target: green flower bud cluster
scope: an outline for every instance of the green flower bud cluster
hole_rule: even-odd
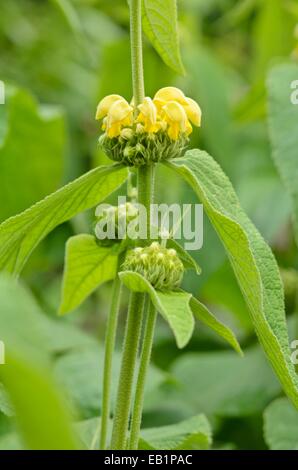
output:
[[[134,132],[131,128],[124,128],[119,137],[110,138],[104,133],[99,139],[99,144],[108,157],[113,160],[124,164],[127,166],[133,166],[137,167],[151,163],[156,163],[160,161],[174,159],[182,156],[188,145],[190,139],[186,136],[181,136],[179,140],[173,141],[165,131],[161,130],[156,133],[147,133],[142,131],[142,125],[139,124]]]
[[[161,290],[175,290],[180,286],[184,271],[184,267],[175,250],[164,248],[157,242],[153,242],[150,246],[144,247],[138,247],[127,252],[126,258],[122,267],[123,270],[132,271],[139,273],[155,288]]]
[[[126,231],[128,224],[138,216],[138,208],[133,204],[129,202],[116,206],[112,206],[106,207],[98,206],[95,215],[96,217],[95,234],[98,239],[103,240],[106,233],[111,235],[110,239],[122,239],[126,238]]]

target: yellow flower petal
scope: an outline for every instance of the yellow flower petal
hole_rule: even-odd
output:
[[[167,129],[169,137],[173,140],[178,140],[180,133],[189,135],[190,131],[190,125],[188,121],[186,113],[182,105],[181,105],[175,101],[171,101],[162,107],[163,113],[163,120],[168,123],[168,129]]]
[[[193,129],[192,126],[188,120],[187,119],[186,128],[186,135],[188,136],[192,133]]]
[[[109,95],[102,99],[98,105],[96,113],[96,120],[100,120],[101,119],[107,115],[110,108],[114,103],[120,99],[124,99],[120,95],[114,94],[110,95]]]
[[[140,116],[144,116],[145,117],[153,123],[155,123],[157,118],[157,111],[155,106],[151,98],[149,97],[145,97],[143,103],[138,106],[139,112],[140,110]]]
[[[127,102],[124,98],[120,98],[112,104],[112,105],[109,109],[106,120],[104,124],[106,128],[106,132],[109,138],[113,138],[119,136],[121,132],[122,128],[127,127],[132,125],[133,121],[133,109]]]
[[[153,102],[157,110],[157,112],[159,115],[161,111],[163,106],[166,104],[166,101],[154,98]]]
[[[178,123],[174,123],[170,125],[169,124],[168,130],[168,134],[171,139],[175,141],[179,139],[180,132],[180,128]]]
[[[116,122],[121,121],[132,116],[133,110],[133,109],[128,103],[125,99],[121,98],[113,103],[108,112],[108,120],[112,123]]]
[[[187,101],[185,96],[183,92],[179,89],[175,87],[166,87],[161,89],[155,94],[154,100],[163,102],[176,101],[181,104],[183,105],[187,105]]]
[[[185,131],[186,127],[187,117],[186,113],[182,105],[181,105],[175,101],[171,101],[162,107],[164,108],[162,108],[165,114],[165,119],[167,120],[165,121],[178,123],[182,131]]]
[[[200,127],[201,123],[201,119],[202,113],[200,108],[196,101],[190,98],[186,98],[188,104],[183,106],[189,119],[195,126]]]
[[[109,138],[119,137],[118,136],[120,135],[122,126],[121,127],[121,123],[116,123],[110,126],[107,126],[107,131],[106,131]]]
[[[152,98],[146,97],[141,105],[138,106],[140,113],[137,119],[137,123],[142,123],[144,126],[144,131],[148,133],[153,133],[157,132],[160,128],[157,123],[157,111],[156,107],[151,99]]]

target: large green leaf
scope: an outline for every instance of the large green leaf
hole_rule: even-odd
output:
[[[210,425],[207,419],[204,415],[200,414],[184,421],[170,425],[146,429],[141,432],[141,437],[139,443],[139,449],[150,450],[205,450],[209,448],[212,440],[211,435],[211,430]]]
[[[0,217],[1,221],[23,210],[56,189],[61,182],[65,149],[65,126],[63,114],[57,107],[49,106],[40,107],[30,94],[23,90],[7,86],[5,114],[0,113],[0,128],[6,129],[2,140],[0,136],[0,200],[6,202],[1,204],[0,211]]]
[[[143,0],[143,8],[142,12],[144,32],[166,64],[179,74],[183,74],[185,73],[181,58],[179,44],[176,0]]]
[[[205,152],[197,150],[191,150],[182,158],[167,164],[184,177],[194,190],[204,205],[204,209],[218,234],[226,250],[243,294],[248,305],[254,327],[265,352],[286,392],[296,406],[298,407],[298,382],[294,367],[291,361],[284,307],[283,289],[277,264],[269,247],[241,208],[233,188],[229,180],[215,161]]]
[[[254,61],[253,66],[254,70],[255,80],[263,81],[271,61],[277,57],[288,56],[294,46],[294,40],[292,32],[294,25],[294,20],[285,5],[284,0],[271,0],[270,2],[266,1],[259,2],[259,11],[254,24],[254,30],[252,36],[252,43],[254,51],[253,56]]]
[[[211,429],[210,425],[206,417],[202,413],[189,419],[170,425],[144,429],[141,433],[139,444],[139,450],[205,450],[209,448],[212,442]],[[88,449],[94,449],[99,447],[100,426],[101,426],[100,418],[92,418],[78,423],[78,428],[81,439],[85,444]],[[1,449],[1,440],[0,447]]]
[[[285,398],[279,398],[270,404],[264,413],[264,434],[266,442],[271,450],[298,450],[298,413],[288,400]]]
[[[21,343],[25,349],[29,344],[35,347],[41,353],[42,351],[49,355],[65,353],[70,350],[77,348],[85,348],[94,345],[94,340],[74,326],[62,320],[53,319],[43,313],[29,292],[21,287],[0,278],[1,305],[0,310],[1,315],[0,322],[0,339],[10,346],[16,342],[16,345],[19,349]],[[7,415],[14,415],[14,410],[10,400],[2,384],[0,382],[0,411]]]
[[[228,92],[228,84],[226,70],[222,67],[216,56],[206,47],[196,45],[186,49],[185,56],[186,68],[192,72],[185,79],[185,85],[189,91],[188,94],[194,98],[200,105],[202,109],[203,119],[203,124],[199,134],[203,137],[205,145],[210,152],[220,163],[228,174],[234,176],[237,169],[235,163],[234,156],[238,155],[235,148],[235,133],[233,127],[232,116],[229,103]]]
[[[58,381],[66,392],[70,401],[79,411],[81,417],[88,418],[100,415],[100,410],[102,398],[102,372],[104,365],[104,349],[97,344],[91,346],[72,351],[59,358],[56,362],[54,368],[55,375]],[[151,397],[154,391],[158,389],[165,381],[167,377],[164,373],[152,365],[150,365],[148,375],[148,380],[146,384],[145,401],[145,410],[147,411],[152,405],[152,401]],[[121,353],[116,351],[114,355],[112,381],[112,402],[114,405],[116,396],[118,379],[121,365]]]
[[[204,412],[208,416],[233,417],[248,416],[260,413],[269,402],[280,394],[280,385],[262,353],[261,348],[255,347],[246,350],[243,359],[231,351],[222,351],[198,353],[188,353],[177,359],[170,370],[179,383],[179,388],[176,394],[165,396],[164,401],[169,405],[174,398],[177,403],[184,401],[190,406],[190,412]]]
[[[94,341],[90,336],[77,329],[74,325],[68,323],[63,319],[54,319],[45,314],[41,309],[32,296],[30,292],[14,283],[6,281],[5,283],[0,276],[0,284],[2,294],[0,307],[1,311],[0,325],[1,323],[0,334],[1,340],[12,343],[16,337],[18,345],[21,341],[26,346],[30,344],[40,350],[45,351],[49,354],[60,354],[72,349],[86,347],[90,346]],[[3,285],[6,288],[4,296],[4,289]]]
[[[45,367],[45,364],[34,364],[33,357],[25,357],[22,351],[17,353],[10,353],[8,356],[8,365],[4,367],[0,374],[8,391],[16,411],[17,421],[27,448],[34,450],[73,450],[77,449],[79,445],[72,428],[70,418],[66,404],[58,392],[52,380],[50,373],[50,369]]]
[[[52,2],[61,12],[67,23],[72,31],[76,34],[78,34],[81,40],[81,42],[84,37],[84,32],[79,14],[72,2],[68,0],[52,0]]]
[[[0,367],[0,378],[5,386],[15,411],[17,423],[24,443],[27,448],[35,450],[43,450],[66,449],[73,450],[78,448],[78,442],[71,424],[68,408],[64,400],[60,395],[53,379],[47,349],[43,344],[39,331],[34,329],[34,325],[31,321],[23,322],[22,330],[17,324],[18,318],[21,323],[25,313],[35,308],[34,303],[26,290],[10,279],[0,277],[0,295],[1,299],[0,314],[0,327],[1,335],[6,347],[6,365]],[[8,312],[14,312],[15,322],[7,321]]]
[[[15,275],[19,274],[32,251],[45,236],[57,226],[73,217],[78,213],[92,207],[105,198],[122,184],[126,178],[127,171],[118,165],[104,167],[99,167],[93,170],[72,182],[20,214],[5,221],[0,227],[0,269],[7,271]]]
[[[210,328],[229,343],[240,355],[243,355],[241,348],[232,330],[225,325],[221,322],[209,311],[207,307],[197,300],[196,298],[192,297],[190,301],[190,306],[195,317]]]
[[[59,310],[61,315],[69,312],[77,307],[101,284],[114,278],[116,274],[118,254],[117,246],[107,247],[98,245],[94,236],[86,234],[82,234],[70,238],[66,245],[66,251],[61,304]]]
[[[194,320],[189,305],[191,294],[181,291],[156,291],[146,279],[139,274],[131,271],[125,271],[120,273],[119,274],[120,278],[127,288],[134,292],[143,292],[149,294],[153,303],[158,311],[168,323],[174,334],[178,347],[183,348],[189,341],[192,335],[194,327]]]
[[[298,243],[298,167],[297,160],[298,138],[297,130],[298,114],[298,106],[291,101],[291,94],[295,92],[291,85],[297,80],[298,74],[298,66],[295,64],[285,64],[274,67],[270,74],[268,80],[269,102],[269,125],[271,141],[273,146],[273,157],[279,172],[287,190],[292,200],[294,225],[297,243]]]
[[[228,260],[226,258],[224,262],[216,271],[214,271],[203,286],[200,294],[207,303],[215,306],[220,310],[233,315],[232,323],[235,323],[235,327],[241,331],[243,331],[247,334],[251,334],[253,330],[253,326],[251,322],[247,306],[244,299],[236,279],[232,268]],[[223,282],[224,278],[224,289],[222,288]]]

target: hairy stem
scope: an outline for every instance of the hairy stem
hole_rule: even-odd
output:
[[[143,405],[144,401],[144,395],[146,378],[151,356],[154,334],[157,313],[155,308],[148,297],[147,302],[147,316],[145,329],[144,333],[143,344],[141,355],[137,382],[132,415],[130,436],[129,445],[129,450],[134,450],[138,449],[138,445],[141,426]]]
[[[131,50],[132,72],[133,92],[135,109],[143,101],[144,97],[144,83],[143,66],[142,43],[142,0],[131,0],[130,9],[130,32]]]
[[[130,302],[128,313],[124,342],[120,375],[119,380],[116,404],[113,427],[111,446],[112,450],[125,450],[132,397],[133,383],[141,331],[144,302],[144,295],[139,293],[131,293]]]
[[[115,347],[116,331],[117,331],[118,319],[122,288],[118,273],[114,281],[112,291],[112,301],[107,323],[105,341],[104,366],[103,378],[102,399],[101,425],[100,446],[100,450],[105,450],[107,441],[108,429],[110,416],[111,394],[112,365],[113,361],[113,355]],[[123,261],[123,255],[119,255],[117,274],[118,272]]]
[[[146,244],[146,240],[148,240],[150,236],[151,214],[151,205],[153,201],[154,186],[155,178],[155,164],[147,165],[138,168],[138,202],[144,206],[146,210],[146,220],[140,220],[142,226],[146,226],[146,239],[142,240],[142,244]]]
[[[142,319],[145,300],[145,294],[137,293],[131,293],[130,301],[126,326],[121,367],[114,418],[112,437],[111,448],[115,450],[121,450],[126,449],[129,420],[131,408],[134,375],[142,326]],[[135,113],[137,115],[137,106],[143,101],[145,93],[144,88],[142,45],[142,0],[131,0],[130,5],[130,22],[132,73],[133,90]],[[151,207],[154,183],[154,165],[149,165],[138,168],[138,202],[146,207],[146,216],[147,238],[150,230],[151,212]],[[138,414],[142,415],[142,403],[140,403]],[[147,244],[145,239],[142,244]]]

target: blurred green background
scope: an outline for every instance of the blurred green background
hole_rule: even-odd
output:
[[[132,96],[129,39],[129,11],[125,0],[9,0],[1,2],[0,31],[1,79],[6,84],[6,104],[0,108],[0,221],[21,211],[67,182],[98,165],[110,163],[97,147],[99,127],[94,118],[98,101],[107,94],[117,93],[130,100]],[[192,135],[192,146],[206,149],[220,164],[233,182],[242,205],[272,248],[291,286],[285,291],[291,339],[298,335],[296,306],[298,257],[291,221],[291,203],[274,163],[268,134],[266,77],[271,67],[283,61],[297,62],[298,56],[298,37],[296,25],[298,21],[298,1],[291,0],[178,0],[182,56],[187,75],[179,77],[167,67],[145,38],[144,51],[146,95],[152,96],[163,86],[176,85],[199,102],[203,113],[203,127]],[[281,442],[272,432],[283,427],[285,416],[293,421],[294,445],[298,445],[297,414],[282,396],[281,389],[257,343],[245,305],[224,252],[214,232],[205,219],[203,248],[195,256],[203,271],[199,279],[194,273],[188,273],[184,281],[186,288],[208,304],[214,313],[234,329],[245,351],[245,358],[241,359],[210,331],[199,325],[192,340],[185,350],[178,351],[169,330],[162,321],[158,324],[147,391],[143,427],[164,426],[204,412],[211,423],[214,449],[253,449],[276,448]],[[74,313],[63,319],[56,319],[63,268],[65,240],[73,234],[92,231],[92,214],[85,214],[58,228],[43,242],[30,259],[22,276],[25,287],[20,290],[5,279],[0,282],[1,315],[0,330],[19,330],[12,336],[20,348],[24,369],[18,379],[11,377],[13,394],[9,397],[0,382],[0,448],[37,447],[37,426],[43,426],[38,409],[43,410],[47,402],[51,410],[53,398],[46,395],[40,404],[36,398],[40,386],[22,387],[22,378],[29,383],[33,371],[46,368],[53,377],[53,394],[59,389],[68,410],[85,430],[100,413],[102,348],[106,316],[109,308],[110,284],[104,285]],[[192,191],[165,169],[160,169],[157,178],[157,200],[173,202],[196,202]],[[126,302],[124,298],[121,325],[122,329]],[[167,185],[162,184],[166,175]]]

